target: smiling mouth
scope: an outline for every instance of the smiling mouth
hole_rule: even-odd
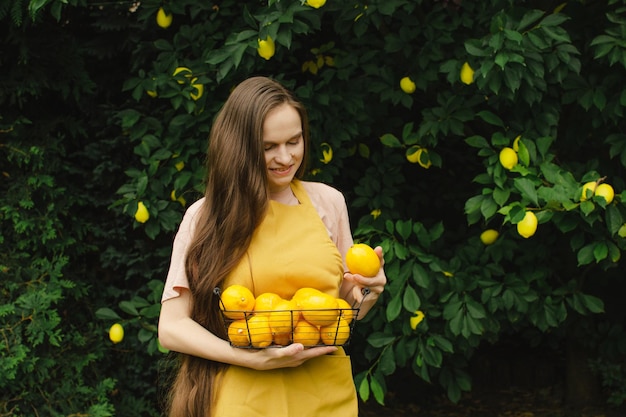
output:
[[[270,170],[274,172],[279,174],[283,174],[288,172],[291,170],[292,166],[290,164],[290,166],[278,168],[271,168]]]

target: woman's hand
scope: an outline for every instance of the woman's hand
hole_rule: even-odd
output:
[[[303,345],[299,343],[294,343],[287,346],[278,348],[267,348],[259,350],[253,350],[239,349],[244,361],[241,365],[258,370],[268,370],[280,368],[296,367],[313,358],[335,352],[338,348],[334,346],[326,346],[309,348],[305,349]]]
[[[379,296],[384,290],[387,280],[384,270],[384,260],[382,247],[378,246],[373,249],[378,256],[380,261],[380,268],[377,274],[373,277],[365,277],[361,275],[348,272],[344,272],[344,280],[341,293],[348,302],[352,301],[358,305],[362,304],[358,319],[365,316],[369,310],[375,303]],[[363,294],[363,288],[368,288],[369,292],[365,297]]]

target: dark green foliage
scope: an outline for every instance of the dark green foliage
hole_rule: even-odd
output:
[[[623,402],[625,339],[621,296],[624,292],[622,252],[626,249],[626,139],[624,127],[626,52],[625,2],[561,2],[376,0],[365,3],[330,0],[318,10],[293,0],[259,2],[182,0],[174,2],[96,2],[48,0],[18,1],[0,3],[0,19],[3,23],[0,88],[0,277],[3,282],[0,305],[0,415],[158,415],[159,390],[166,384],[168,363],[155,340],[159,301],[174,233],[186,207],[201,195],[206,142],[213,118],[234,85],[252,74],[270,75],[292,88],[309,109],[313,140],[309,178],[333,184],[346,194],[356,239],[384,247],[389,284],[376,309],[358,325],[351,351],[357,370],[355,381],[361,398],[384,402],[388,382],[401,368],[442,389],[453,402],[473,386],[467,365],[479,348],[513,335],[533,346],[563,351],[571,339],[583,343],[613,405]],[[616,198],[609,204],[601,197],[580,198],[583,183],[596,180],[613,185]],[[515,229],[528,209],[538,216],[537,234],[524,240]],[[502,147],[515,147],[520,163],[509,171],[497,159]],[[258,38],[275,40],[276,54],[266,61],[257,54]],[[124,324],[126,339],[114,346],[106,333],[115,321]],[[174,17],[168,29],[157,27],[154,16],[160,6]],[[486,228],[498,229],[499,239],[485,247],[478,237]],[[133,219],[140,200],[151,216],[144,224]],[[399,87],[401,78],[410,76],[417,90],[409,95]],[[465,62],[475,70],[469,84],[459,80]],[[424,313],[425,319],[413,330],[408,322],[417,310]],[[420,148],[418,164],[406,160]]]

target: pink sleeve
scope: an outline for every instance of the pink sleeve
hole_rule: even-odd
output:
[[[344,270],[347,271],[347,268],[345,264],[345,256],[348,250],[353,244],[353,239],[349,221],[348,211],[345,200],[342,195],[339,206],[336,208],[337,224],[336,237],[335,242],[341,255],[344,260]]]
[[[339,190],[325,184],[316,182],[303,182],[311,201],[317,210],[329,233],[329,235],[337,247],[344,261],[344,269],[347,271],[345,264],[345,256],[348,250],[353,243],[353,239],[351,231],[347,206],[344,196]]]
[[[187,250],[193,236],[196,224],[196,216],[204,200],[200,199],[189,207],[185,213],[175,237],[174,240],[170,264],[162,296],[161,302],[180,296],[180,288],[189,288],[189,283],[185,269],[185,261]]]

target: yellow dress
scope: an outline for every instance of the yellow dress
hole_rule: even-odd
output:
[[[289,300],[298,288],[313,287],[337,297],[343,274],[343,263],[340,255],[302,185],[299,181],[293,181],[292,189],[300,204],[291,207],[271,200],[266,217],[255,232],[247,255],[224,283],[224,287],[237,283],[247,286],[256,296],[264,292],[274,292]],[[265,371],[259,371],[231,365],[222,375],[216,388],[216,398],[213,417],[358,417],[358,409],[350,359],[341,348],[335,354],[314,358],[295,368],[287,368]]]

